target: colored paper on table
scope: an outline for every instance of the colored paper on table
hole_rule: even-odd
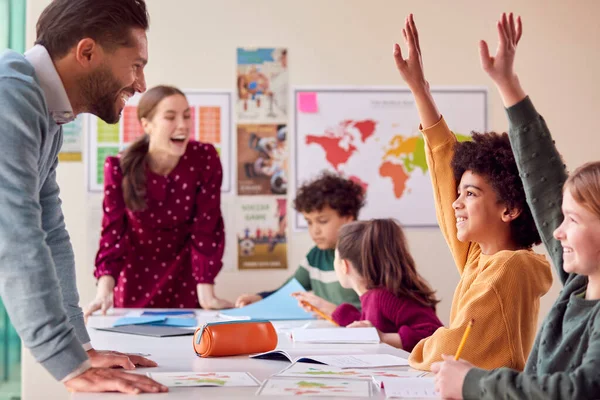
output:
[[[148,372],[147,376],[156,381],[168,387],[246,387],[259,386],[258,382],[251,374],[244,372],[172,372],[154,373]]]
[[[312,378],[345,379],[373,380],[377,386],[381,386],[381,380],[395,378],[417,378],[427,373],[421,371],[402,369],[345,369],[329,366],[315,364],[301,363],[295,363],[275,375],[281,377]]]
[[[273,321],[280,320],[303,320],[316,319],[313,315],[307,312],[299,305],[297,300],[291,296],[292,293],[299,292],[305,292],[305,290],[295,278],[274,293],[262,300],[241,308],[225,310],[221,311],[219,315],[224,318],[231,319],[260,319]]]
[[[128,325],[139,325],[157,323],[164,322],[166,319],[166,317],[124,317],[117,320],[113,325],[113,327],[118,327]]]
[[[150,325],[155,326],[178,327],[193,327],[197,326],[197,322],[195,318],[187,318],[165,317],[155,316],[157,317],[126,317],[118,319],[113,325],[115,327],[130,325]]]
[[[345,397],[371,397],[371,385],[369,381],[349,380],[315,379],[311,378],[307,379],[291,379],[271,378],[263,383],[260,389],[258,390],[257,395],[274,396],[304,396]]]
[[[328,344],[332,343],[355,344],[375,344],[380,343],[380,338],[376,328],[370,327],[366,327],[362,328],[335,328],[313,329],[294,329],[292,332],[292,337],[295,343],[319,343]]]
[[[145,311],[140,315],[143,316],[156,316],[171,317],[180,316],[178,317],[188,316],[195,317],[196,315],[194,311],[192,310],[187,310],[182,311],[176,310],[174,311]]]
[[[314,113],[318,112],[317,93],[313,92],[298,92],[298,108],[301,113]]]

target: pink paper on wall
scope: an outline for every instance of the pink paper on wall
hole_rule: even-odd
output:
[[[299,92],[298,95],[298,110],[303,113],[314,113],[318,112],[317,93],[313,92]]]

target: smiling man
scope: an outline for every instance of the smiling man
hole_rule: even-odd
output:
[[[108,123],[117,123],[128,97],[145,90],[144,67],[147,61],[147,44],[148,14],[143,0],[53,0],[38,19],[36,45],[24,55],[9,51],[0,55],[0,148],[4,152],[0,158],[0,295],[21,338],[37,360],[58,380],[72,391],[118,391],[130,393],[167,391],[165,387],[145,377],[111,369],[116,366],[132,370],[136,365],[155,366],[154,362],[138,356],[93,350],[84,323],[76,283],[73,250],[65,227],[56,177],[57,158],[62,142],[62,124],[72,121],[81,112],[93,113]]]

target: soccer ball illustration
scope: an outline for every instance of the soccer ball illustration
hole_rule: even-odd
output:
[[[249,239],[244,239],[240,241],[239,246],[241,255],[246,256],[250,256],[254,254],[254,251],[255,245],[253,241]]]

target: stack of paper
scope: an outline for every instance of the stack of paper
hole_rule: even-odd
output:
[[[330,344],[335,343],[358,344],[375,344],[380,343],[380,338],[376,329],[372,327],[366,327],[364,328],[338,328],[316,329],[294,329],[292,332],[292,337],[295,342],[304,343],[319,343]]]

